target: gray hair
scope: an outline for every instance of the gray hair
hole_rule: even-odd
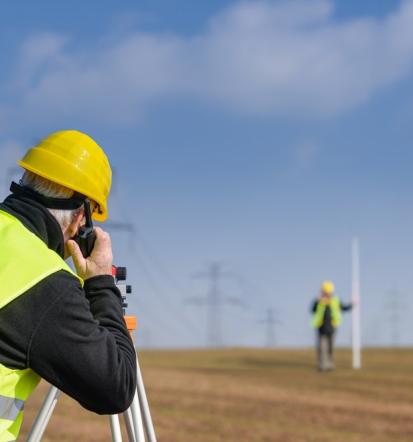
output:
[[[20,181],[21,185],[26,186],[39,193],[47,197],[64,198],[70,199],[75,192],[63,186],[50,181],[36,174],[26,170]],[[61,227],[63,231],[70,225],[74,218],[79,212],[81,208],[73,210],[49,209],[49,211],[55,218]]]

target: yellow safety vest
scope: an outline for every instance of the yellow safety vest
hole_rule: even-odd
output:
[[[55,252],[48,248],[44,242],[24,227],[20,221],[6,212],[0,210],[0,309],[13,301],[46,277],[60,270],[68,271],[76,276],[62,258]],[[11,369],[0,363],[0,442],[16,441],[22,423],[24,403],[36,387],[40,378],[32,369]]]
[[[330,306],[331,311],[332,325],[337,328],[341,323],[341,319],[342,319],[340,302],[339,297],[335,296],[330,299],[329,303],[318,302],[317,307],[312,319],[312,326],[315,328],[320,328],[323,323],[326,306]]]

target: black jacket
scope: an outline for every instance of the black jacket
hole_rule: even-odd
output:
[[[10,368],[22,369],[31,368],[43,378],[76,400],[84,407],[99,414],[114,414],[126,410],[133,399],[136,387],[136,359],[134,346],[124,322],[120,294],[111,276],[98,276],[86,280],[83,290],[77,278],[65,271],[59,271],[46,278],[0,310],[0,363]],[[0,210],[6,211],[17,218],[31,231],[62,257],[64,253],[64,241],[60,226],[48,210],[36,202],[21,196],[10,195],[0,206]]]

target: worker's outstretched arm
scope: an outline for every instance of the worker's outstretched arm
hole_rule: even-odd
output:
[[[311,306],[311,312],[314,313],[317,309],[318,301],[317,299],[315,300],[314,301]]]
[[[352,310],[353,306],[353,303],[344,303],[340,302],[340,309],[343,311],[348,311]]]

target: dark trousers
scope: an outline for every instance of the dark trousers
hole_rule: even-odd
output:
[[[334,361],[333,357],[334,345],[334,333],[328,334],[324,334],[317,331],[317,351],[318,363],[319,369],[323,371],[330,370],[334,369]]]

